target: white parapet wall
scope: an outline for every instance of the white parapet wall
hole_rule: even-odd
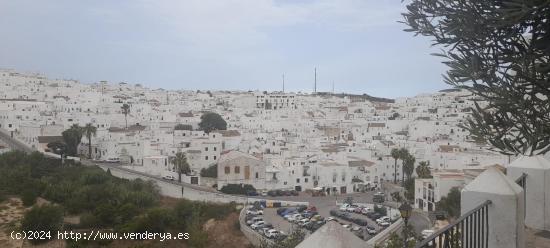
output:
[[[540,230],[550,230],[550,162],[542,156],[520,156],[507,167],[507,177],[514,181],[519,178],[524,174],[526,175],[525,180],[525,208],[526,213],[525,220],[525,225],[528,227]]]
[[[524,218],[525,214],[523,189],[512,180],[507,177],[498,169],[494,167],[490,167],[469,184],[464,187],[461,196],[461,214],[464,214],[480,205],[488,200],[492,202],[488,208],[489,235],[488,240],[488,247],[511,248],[521,248],[525,247],[525,231]]]

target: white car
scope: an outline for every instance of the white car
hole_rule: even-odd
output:
[[[388,222],[383,221],[385,222],[381,222],[378,224],[382,227],[387,227],[391,225],[391,224],[392,223]]]
[[[383,222],[390,222],[390,218],[387,216],[383,216],[376,220],[377,223],[379,224]]]
[[[246,222],[249,226],[250,225],[255,223],[259,221],[263,221],[263,218],[261,217],[255,217],[251,219]]]
[[[265,236],[268,238],[275,238],[279,235],[279,231],[278,231],[274,229],[272,229],[268,230],[265,234]]]
[[[300,219],[298,222],[298,224],[301,226],[305,226],[308,222],[309,224],[309,220],[306,218],[302,218],[304,219]]]
[[[351,206],[348,204],[343,204],[340,206],[340,210],[343,211],[347,211],[347,208]]]
[[[266,223],[262,220],[260,221],[258,221],[252,224],[250,227],[255,230],[256,229],[260,227]]]
[[[370,208],[366,207],[362,209],[361,213],[364,215],[366,215],[368,213],[374,211]]]
[[[249,215],[263,215],[263,210],[257,210],[249,209],[251,210],[247,210],[246,214]]]
[[[343,224],[342,227],[346,228],[346,229],[350,227],[351,226],[347,224]]]
[[[163,176],[162,178],[168,180],[175,180],[175,178],[174,177],[170,175],[165,175],[167,176]]]
[[[355,212],[355,211],[357,207],[352,205],[350,206],[345,210],[348,212],[353,212],[351,213]]]
[[[367,229],[367,233],[370,235],[375,235],[377,233],[375,228],[368,226]]]
[[[337,220],[333,217],[327,217],[325,220],[328,222],[329,221]]]

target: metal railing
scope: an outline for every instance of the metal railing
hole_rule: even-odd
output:
[[[439,230],[417,244],[415,248],[473,248],[488,248],[489,227],[488,214],[488,207],[493,203],[489,200],[488,200],[461,216],[455,221],[447,226]]]

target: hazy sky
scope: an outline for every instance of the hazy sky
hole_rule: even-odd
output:
[[[442,81],[441,75],[445,69],[438,58],[428,55],[438,49],[430,47],[431,40],[404,32],[405,25],[398,22],[405,7],[399,0],[153,0],[146,1],[106,0],[50,0],[0,0],[0,68],[9,68],[21,71],[41,72],[51,77],[77,79],[85,83],[101,81],[139,83],[153,88],[182,89],[206,89],[281,90],[281,74],[285,74],[287,90],[312,91],[314,82],[314,67],[318,72],[318,91],[330,91],[334,81],[336,92],[366,93],[384,97],[408,96],[448,88]]]

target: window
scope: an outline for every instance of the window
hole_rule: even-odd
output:
[[[217,158],[217,156],[213,156],[213,159],[216,160]]]
[[[304,178],[304,182],[307,183],[308,183],[308,178]]]
[[[257,171],[255,174],[255,178],[258,179],[259,177],[259,173]]]
[[[213,150],[216,151],[217,151],[217,147],[213,147]]]
[[[208,147],[205,147],[205,151],[208,151]]]
[[[230,172],[230,167],[227,166],[223,169],[225,170],[225,174],[229,174]]]
[[[208,156],[205,156],[205,160],[208,160]]]
[[[240,167],[238,166],[237,165],[234,169],[234,173],[237,174],[241,173],[240,172]]]
[[[296,183],[300,183],[300,179],[298,177],[296,180]]]

